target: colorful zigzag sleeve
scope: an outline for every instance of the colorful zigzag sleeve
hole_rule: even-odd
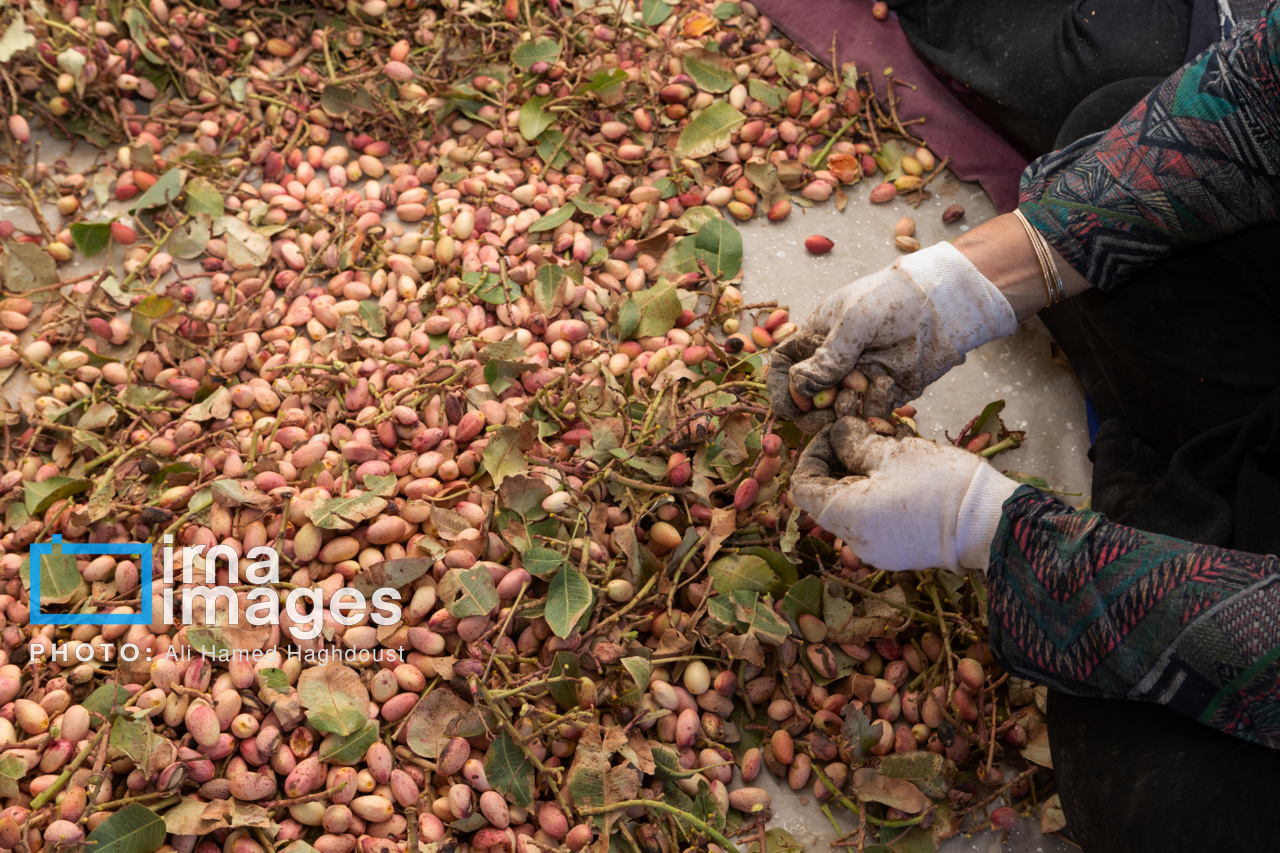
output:
[[[1139,270],[1200,242],[1231,236],[1256,225],[1280,222],[1280,7],[1273,1],[1257,26],[1217,45],[1164,81],[1110,130],[1044,156],[1028,166],[1021,180],[1019,209],[1080,274],[1103,291],[1122,283]]]
[[[1073,694],[1142,700],[1160,704],[1234,736],[1280,749],[1280,560],[1153,535],[1110,522],[1098,513],[1074,510],[1044,493],[1024,485],[1005,503],[988,573],[990,638],[996,658],[1007,670]]]

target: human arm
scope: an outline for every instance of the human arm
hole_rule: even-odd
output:
[[[856,418],[842,418],[810,442],[792,478],[794,499],[824,528],[841,537],[862,559],[882,570],[977,569],[987,573],[989,634],[993,653],[1006,670],[1075,694],[1128,698],[1159,703],[1230,734],[1280,749],[1280,560],[1194,544],[1117,525],[1092,512],[1075,511],[1042,492],[1006,479],[973,453],[916,438],[894,439],[875,435]]]
[[[1218,45],[1165,81],[1108,132],[1042,157],[1024,172],[1020,209],[1050,246],[1052,259],[1069,298],[1095,285],[1105,290],[1120,284],[1142,268],[1202,242],[1225,237],[1258,224],[1280,221],[1280,6],[1273,5],[1258,26]],[[875,351],[894,347],[889,313],[872,300],[857,299],[859,281],[830,296],[804,327],[826,335],[825,358],[795,365],[810,395],[856,367],[889,374],[895,380],[896,402],[904,402],[963,358],[965,347],[934,347],[921,339],[922,357],[905,362],[874,358]],[[951,244],[968,267],[944,289],[952,304],[992,305],[990,293],[1001,295],[1018,321],[1025,320],[1046,304],[1045,283],[1031,243],[1014,215],[1005,214],[970,230]],[[992,310],[984,310],[965,344],[970,347],[1013,331]],[[930,276],[915,277],[932,300]],[[936,245],[917,254],[941,256],[945,250]],[[946,314],[947,304],[932,313]]]
[[[1202,243],[1236,234],[1253,226],[1280,221],[1280,7],[1273,3],[1256,27],[1239,32],[1165,80],[1108,132],[1041,157],[1023,173],[1019,208],[1067,264],[1104,291],[1121,284],[1143,268]]]
[[[1280,560],[1153,535],[1110,522],[1097,513],[1073,510],[1045,493],[1023,485],[1003,504],[987,571],[990,639],[993,654],[1005,669],[1070,693],[1155,702],[1231,735],[1280,749]]]

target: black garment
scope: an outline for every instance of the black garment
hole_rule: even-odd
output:
[[[1048,152],[1064,121],[1086,95],[1116,81],[1137,77],[1163,78],[1177,70],[1187,57],[1194,3],[1214,3],[1215,0],[930,0],[888,0],[913,48],[941,70],[985,98],[996,121],[1034,156]]]
[[[1102,425],[1093,449],[1093,508],[1122,524],[1183,539],[1258,553],[1280,553],[1280,335],[1280,281],[1275,264],[1280,228],[1266,226],[1152,268],[1145,276],[1111,292],[1091,291],[1040,313],[1093,400]],[[1049,698],[1051,751],[1067,824],[1066,834],[1088,853],[1267,850],[1277,848],[1271,810],[1280,800],[1280,751],[1242,742],[1151,704],[1077,697],[1052,691]],[[1109,127],[1155,84],[1152,80],[1122,81],[1085,100],[1067,120],[1055,148]]]

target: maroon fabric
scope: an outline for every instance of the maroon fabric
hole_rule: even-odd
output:
[[[895,94],[902,96],[898,114],[905,120],[925,116],[928,121],[911,127],[937,154],[951,156],[950,168],[962,180],[980,182],[1000,212],[1009,212],[1017,206],[1019,177],[1029,161],[974,112],[981,107],[957,82],[942,79],[912,48],[895,20],[877,21],[871,15],[872,4],[866,0],[753,0],[758,9],[788,36],[821,62],[830,65],[833,32],[840,63],[855,61],[860,71],[871,71],[883,97],[882,70],[892,66],[896,79],[915,85],[915,90],[895,85]]]

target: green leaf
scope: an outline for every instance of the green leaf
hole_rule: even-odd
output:
[[[925,750],[907,753],[898,753],[885,756],[878,768],[883,776],[909,780],[931,798],[946,796],[946,784],[943,778],[945,771],[945,757]]]
[[[7,755],[0,758],[0,796],[5,798],[18,797],[20,793],[18,782],[27,774],[27,767],[25,761],[15,755]]]
[[[509,279],[504,280],[494,273],[480,273],[476,276],[483,276],[476,279],[474,293],[485,302],[496,305],[506,304],[521,297],[521,290],[519,285]],[[463,275],[463,282],[467,281],[467,275]]]
[[[56,501],[87,491],[92,485],[89,480],[59,476],[55,476],[41,482],[30,481],[23,484],[24,492],[24,504],[31,516],[39,515],[49,508]]]
[[[360,730],[350,735],[329,734],[322,741],[318,751],[320,762],[351,766],[363,759],[371,745],[377,741],[379,728],[377,721],[369,720]]]
[[[351,112],[375,112],[377,107],[371,95],[364,88],[328,85],[321,94],[321,107],[327,112],[336,116],[343,116]]]
[[[738,554],[755,556],[764,560],[779,578],[779,585],[774,588],[773,593],[782,594],[788,588],[799,580],[797,568],[789,559],[775,550],[758,546],[752,546],[739,549]]]
[[[573,634],[578,623],[582,616],[589,611],[593,603],[593,591],[589,582],[583,573],[575,567],[565,565],[550,582],[546,604],[545,618],[555,634],[563,639]]]
[[[538,267],[531,287],[534,300],[542,314],[547,317],[554,317],[563,306],[564,286],[566,275],[565,271],[557,264],[547,262]]]
[[[879,726],[888,724],[882,721],[872,722],[864,712],[852,704],[847,704],[841,712],[845,719],[840,732],[845,742],[853,748],[853,761],[862,761],[864,756],[869,756],[871,748],[877,744],[880,738]]]
[[[535,221],[527,230],[531,233],[538,233],[552,230],[569,221],[573,216],[577,209],[573,204],[565,204]]]
[[[726,148],[731,144],[733,132],[745,122],[745,116],[727,102],[720,101],[713,104],[698,115],[685,127],[679,138],[674,153],[677,158],[687,158],[696,159],[708,156]]]
[[[434,560],[427,557],[405,557],[372,564],[357,574],[351,581],[352,588],[358,590],[368,598],[382,588],[399,589],[413,582],[431,570]]]
[[[638,303],[634,298],[627,296],[619,307],[617,318],[617,334],[620,339],[625,340],[636,336],[641,317],[641,311]]]
[[[26,291],[38,288],[48,287],[59,282],[60,278],[55,263],[50,255],[38,246],[28,243],[21,243],[5,241],[3,245],[5,257],[3,272],[4,288],[10,291]]]
[[[691,77],[698,88],[711,93],[727,93],[737,82],[732,61],[727,57],[702,49],[696,49],[686,53],[682,59],[685,72]]]
[[[529,758],[505,732],[492,742],[486,754],[484,765],[488,782],[493,789],[504,796],[511,802],[527,810],[534,804],[534,785],[535,769]]]
[[[86,840],[95,853],[152,853],[164,843],[166,832],[164,820],[145,806],[133,802],[111,815],[89,834]]]
[[[541,134],[555,123],[555,115],[545,110],[545,106],[554,99],[551,95],[530,97],[519,110],[518,123],[520,132],[528,141],[535,141]]]
[[[523,42],[511,50],[511,60],[514,65],[524,71],[528,71],[536,62],[544,62],[552,65],[559,59],[560,51],[560,44],[555,40],[548,38],[541,38],[534,41]]]
[[[437,587],[438,596],[450,615],[458,620],[470,616],[484,616],[493,611],[500,602],[490,572],[481,565],[468,569],[452,569],[446,572]]]
[[[110,243],[110,223],[82,223],[78,222],[72,224],[69,229],[74,243],[82,255],[86,258],[90,258],[100,253]]]
[[[118,683],[103,684],[93,691],[81,704],[87,710],[107,717],[112,709],[117,706],[123,707],[130,697],[128,690]],[[92,725],[96,726],[100,722],[91,716]]]
[[[147,319],[152,320],[160,319],[172,313],[176,304],[172,298],[157,296],[153,294],[145,298],[133,307],[133,313]]]
[[[387,503],[385,499],[369,492],[357,496],[344,498],[323,498],[318,500],[305,511],[307,516],[318,528],[344,531],[353,529],[359,523],[374,517],[386,507]]]
[[[790,633],[789,627],[779,619],[774,612],[767,596],[761,597],[760,593],[739,588],[730,593],[735,616],[739,623],[740,630],[746,634],[755,634],[757,638],[775,646],[786,640]]]
[[[699,230],[695,239],[695,248],[708,267],[720,279],[731,279],[737,276],[741,271],[743,252],[743,245],[741,235],[736,227],[723,219],[716,219],[708,223]]]
[[[485,469],[493,480],[496,487],[500,487],[504,478],[513,475],[526,473],[529,467],[524,453],[531,448],[537,436],[537,427],[534,421],[527,421],[519,429],[509,426],[502,426],[493,434],[483,454],[483,463]]]
[[[165,205],[175,200],[181,192],[185,177],[180,169],[170,169],[160,176],[150,189],[129,208],[128,212],[132,213]]]
[[[730,2],[723,2],[716,6],[712,11],[712,15],[720,20],[727,20],[741,14],[741,8],[739,4]]]
[[[772,109],[776,109],[782,106],[788,96],[787,90],[758,79],[751,79],[748,83],[748,90],[751,97],[764,103]]]
[[[78,571],[75,556],[71,554],[58,554],[43,555],[40,560],[40,605],[45,606],[52,604],[66,604],[84,590],[83,581]]]
[[[113,723],[108,740],[109,746],[127,755],[139,769],[148,774],[158,773],[175,760],[177,755],[176,747],[173,743],[155,732],[150,720],[144,717],[140,719],[131,719],[119,718]]]
[[[183,413],[182,418],[190,421],[201,422],[206,420],[226,418],[230,415],[232,408],[231,392],[225,385],[217,388],[205,398],[193,404]]]
[[[663,280],[657,286],[628,295],[619,306],[618,333],[620,338],[635,337],[639,338],[666,335],[673,327],[684,311],[678,296],[678,290],[674,283]]]
[[[557,169],[561,168],[570,161],[571,157],[564,147],[565,136],[558,128],[552,127],[545,131],[539,138],[536,146],[538,155],[548,168]],[[465,177],[466,173],[461,176]]]
[[[483,373],[485,381],[494,394],[500,395],[514,384],[517,378],[523,373],[533,369],[536,365],[520,362],[514,362],[501,359],[492,359],[485,365]]]
[[[648,689],[653,669],[652,664],[644,658],[636,656],[630,656],[621,659],[620,663],[635,682],[640,693],[644,693]]]
[[[187,205],[187,213],[192,215],[201,214],[206,214],[214,218],[219,218],[223,216],[225,211],[224,200],[220,191],[208,180],[202,177],[195,177],[186,185]]]
[[[710,565],[709,571],[713,587],[717,592],[726,594],[736,590],[745,590],[761,592],[769,592],[777,581],[777,577],[767,563],[759,557],[736,554],[720,558]]]
[[[821,580],[815,576],[807,576],[791,586],[781,602],[781,609],[797,624],[800,615],[806,614],[821,618],[822,614],[823,586]]]
[[[368,718],[369,694],[359,676],[350,668],[340,663],[332,663],[327,665],[308,668],[298,676],[298,697],[310,723],[318,731],[343,735],[350,735],[360,730]]]
[[[594,218],[598,218],[606,215],[612,211],[607,205],[600,203],[591,201],[581,196],[574,196],[569,201],[582,212]]]
[[[629,78],[626,72],[621,69],[611,69],[595,72],[587,83],[581,86],[581,91],[600,95],[602,99],[622,96],[621,90]]]
[[[651,28],[663,23],[672,13],[673,7],[664,0],[643,0],[641,7],[641,13],[644,23]]]
[[[375,300],[369,299],[360,302],[358,306],[358,314],[362,324],[371,336],[380,339],[386,337],[386,311]]]
[[[273,667],[268,667],[257,672],[259,688],[266,688],[282,694],[287,694],[290,687],[288,676],[283,670]]]
[[[522,564],[526,571],[537,577],[546,578],[566,565],[566,558],[560,553],[549,548],[538,546],[532,546],[524,551],[522,555]]]

